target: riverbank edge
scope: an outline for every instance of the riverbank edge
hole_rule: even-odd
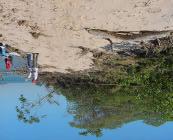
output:
[[[150,40],[147,42],[141,42],[137,44],[135,44],[135,48],[133,44],[128,44],[124,50],[124,48],[120,49],[117,52],[117,45],[116,43],[110,44],[107,45],[107,48],[111,48],[112,49],[102,50],[104,51],[96,50],[91,50],[87,48],[80,46],[79,45],[79,49],[81,49],[81,55],[85,55],[88,53],[92,53],[93,57],[93,65],[91,69],[80,71],[74,71],[70,69],[69,68],[68,73],[52,72],[42,72],[42,70],[39,74],[39,81],[47,84],[48,85],[52,85],[59,86],[64,88],[72,86],[116,86],[118,82],[119,79],[127,75],[126,71],[131,67],[132,68],[140,63],[139,60],[153,58],[163,54],[164,56],[170,50],[168,49],[172,49],[172,36],[168,36],[166,37],[158,38],[154,40]],[[14,51],[20,54],[24,59],[24,57],[26,53],[18,49],[11,47],[11,51]],[[128,46],[133,46],[132,49]],[[40,69],[42,69],[42,66],[39,66]]]
[[[106,51],[90,50],[86,48],[81,48],[81,54],[87,51],[92,53],[93,55],[93,62],[94,64],[92,68],[87,70],[81,71],[75,71],[69,70],[69,73],[62,73],[54,72],[56,73],[44,72],[40,73],[40,79],[49,85],[53,85],[62,87],[63,88],[68,88],[72,86],[80,87],[81,86],[97,86],[95,87],[104,86],[114,87],[118,86],[120,80],[128,77],[128,71],[135,69],[133,68],[138,69],[139,66],[140,68],[141,63],[145,63],[146,59],[150,64],[153,61],[158,60],[163,57],[166,56],[170,52],[172,52],[173,45],[171,41],[170,40],[170,36],[168,37],[161,38],[157,39],[148,41],[150,42],[145,42],[138,44],[138,46],[132,49],[128,49],[116,51]],[[116,43],[112,45],[116,46]]]

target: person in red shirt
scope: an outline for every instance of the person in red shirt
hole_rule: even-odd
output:
[[[9,56],[5,58],[5,62],[6,70],[10,71],[9,70],[11,69],[12,65],[12,58],[13,57]]]

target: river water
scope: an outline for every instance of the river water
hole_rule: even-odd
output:
[[[37,84],[39,85],[33,84],[24,77],[13,73],[14,74],[3,74],[4,79],[0,83],[0,140],[164,140],[172,140],[173,138],[172,132],[173,128],[173,97],[171,93],[169,96],[160,96],[156,98],[155,96],[141,96],[134,94],[111,94],[109,95],[105,92],[111,92],[104,88],[102,89],[88,91],[89,90],[77,89],[74,93],[74,89],[68,90],[59,89],[53,90],[53,87],[46,87],[45,85]],[[1,61],[1,69],[3,70],[3,64]],[[146,87],[145,92],[149,91]],[[90,92],[93,91],[95,95]],[[83,94],[80,93],[82,90]]]
[[[159,126],[154,126],[144,123],[143,120],[132,120],[129,122],[124,122],[124,124],[114,129],[110,128],[102,129],[102,136],[98,137],[92,135],[84,136],[79,134],[85,129],[72,127],[70,124],[73,120],[74,115],[70,114],[68,111],[68,107],[70,103],[62,94],[56,94],[52,97],[54,101],[49,101],[46,99],[43,101],[38,101],[45,97],[50,91],[44,86],[40,86],[34,85],[29,82],[15,82],[17,83],[1,84],[0,87],[1,91],[0,92],[0,113],[1,111],[0,120],[0,140],[18,140],[22,139],[29,140],[39,140],[37,139],[46,140],[59,140],[57,139],[66,140],[70,140],[68,139],[74,140],[78,139],[79,140],[93,140],[97,139],[104,140],[112,140],[116,139],[121,140],[150,140],[154,139],[161,140],[165,139],[168,140],[172,140],[173,136],[172,135],[173,122],[166,122]],[[16,106],[22,106],[19,99],[21,95],[28,99],[31,103],[41,102],[33,107],[29,107],[32,114],[41,118],[38,122],[34,123],[28,123],[20,120],[17,115]],[[131,116],[126,116],[128,120]],[[116,124],[116,120],[111,122]],[[120,118],[117,118],[117,124]],[[31,115],[29,112],[27,115]]]

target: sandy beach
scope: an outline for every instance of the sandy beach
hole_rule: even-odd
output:
[[[29,0],[0,0],[0,41],[8,44],[25,52],[36,52],[40,53],[39,60],[39,64],[43,67],[42,71],[57,72],[66,72],[70,69],[75,71],[87,69],[92,67],[92,54],[88,53],[84,55],[80,55],[81,50],[77,47],[82,46],[91,49],[99,49],[109,43],[101,37],[90,34],[85,30],[86,28],[113,31],[123,31],[158,30],[156,31],[165,30],[173,30],[173,0],[81,0]],[[113,39],[113,41],[118,41],[120,40]]]

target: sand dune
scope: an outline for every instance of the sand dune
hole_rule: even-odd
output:
[[[80,70],[87,69],[92,66],[92,54],[89,53],[83,56],[79,55],[80,50],[76,46],[82,46],[93,49],[106,45],[108,42],[100,37],[88,33],[85,28],[106,30],[113,31],[128,31],[151,30],[173,30],[173,0],[48,0],[0,0],[0,33],[1,35],[0,40],[26,52],[40,52],[39,63],[43,67],[43,71],[50,71],[67,72],[67,69]],[[118,41],[115,38],[114,41]]]

